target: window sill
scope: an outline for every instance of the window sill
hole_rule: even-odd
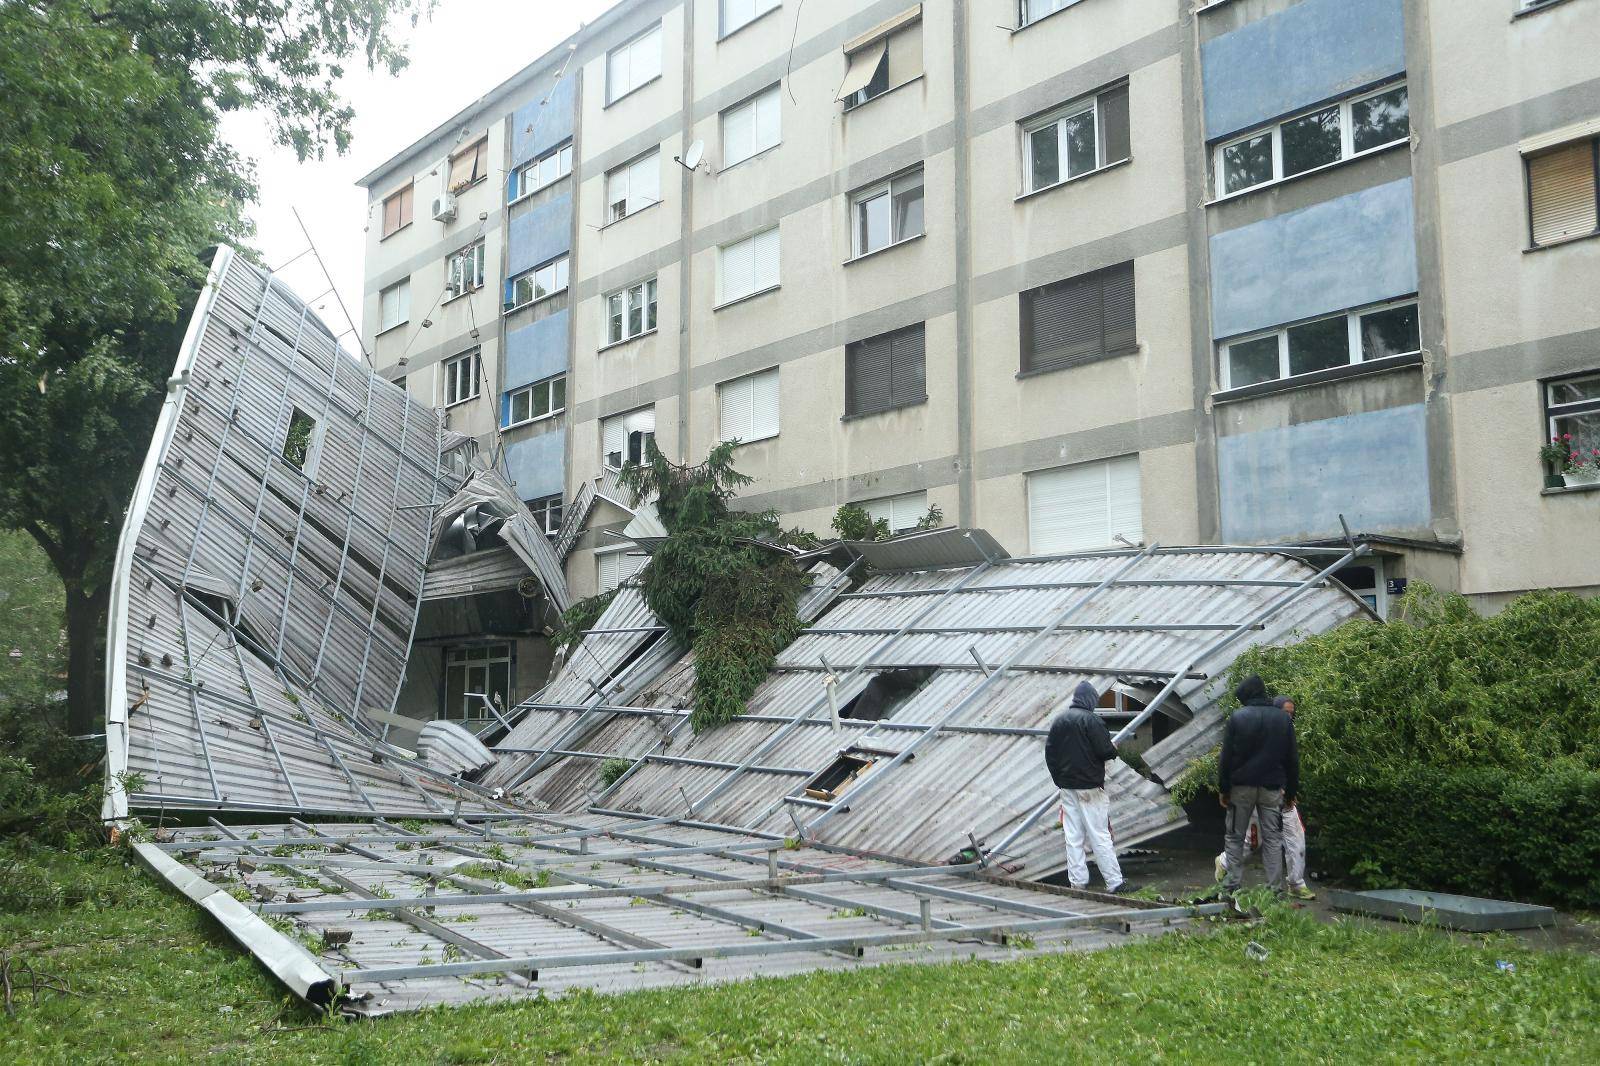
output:
[[[652,208],[660,205],[664,201],[659,199],[621,217],[603,223],[598,229],[602,232],[637,217]]]
[[[640,333],[614,342],[609,342],[597,348],[596,353],[600,354],[616,348],[619,348],[657,333],[658,328],[651,328]]]
[[[742,165],[759,159],[776,150],[783,143],[780,141],[750,155],[720,167],[715,174],[719,176]]]
[[[532,307],[568,292],[568,287],[558,290],[554,290],[538,298],[513,305],[503,307],[503,314],[508,316],[512,314]]]
[[[605,103],[602,110],[607,109],[631,97],[653,84],[661,80],[663,75],[659,74],[632,88],[625,93]]]
[[[1024,192],[1015,197],[1014,202],[1020,203],[1026,200],[1060,189],[1064,187],[1131,164],[1131,154],[1129,158],[1110,163],[1091,171],[1068,178],[1040,188]]]
[[[513,207],[526,201],[546,190],[554,187],[561,182],[568,180],[571,176],[569,172],[543,185],[522,194],[507,202],[507,208]]]
[[[517,422],[508,423],[501,427],[504,430],[516,429],[536,424],[556,417],[564,413],[564,408],[553,411],[545,415],[537,416]]]
[[[459,197],[463,195],[468,191],[482,184],[487,181],[487,174],[474,180],[455,188],[445,189],[446,193],[453,196]]]
[[[782,10],[783,5],[779,4],[755,16],[751,19],[732,29],[721,33],[715,43],[719,45],[743,30]]]
[[[408,324],[410,318],[408,318],[397,323],[379,330],[374,336],[375,338],[384,336],[391,332],[399,329]]]
[[[866,107],[876,101],[884,98],[907,86],[924,80],[925,74],[918,74],[912,78],[889,88],[882,92],[858,104],[845,106],[843,110],[845,114],[852,114]]]
[[[1418,366],[1424,361],[1421,351],[1336,367],[1326,370],[1284,378],[1216,392],[1212,394],[1213,405],[1219,405],[1321,384]]]
[[[1015,374],[1015,379],[1020,381],[1044,375],[1071,370],[1125,356],[1139,354],[1140,348],[1137,343],[1135,345],[1116,349],[1106,352],[1094,358],[1021,370]]]
[[[445,404],[445,410],[449,410],[478,399],[482,393],[480,393],[453,401]]]
[[[380,244],[386,241],[412,227],[415,222],[408,222],[392,231],[380,237]]]
[[[747,439],[742,438],[737,440],[736,448],[740,448],[762,442],[777,439],[779,435],[778,431],[758,437],[754,437]]]
[[[1586,484],[1566,485],[1560,488],[1542,488],[1540,495],[1545,496],[1556,496],[1579,493],[1600,491],[1600,482]]]
[[[841,423],[855,422],[881,415],[927,404],[928,395],[924,394],[922,396],[891,406],[852,413],[847,413],[840,418]]]
[[[444,298],[440,303],[441,307],[447,305],[465,297],[470,296],[483,291],[484,286],[479,286]]]
[[[1201,0],[1194,9],[1195,14],[1202,14],[1222,7],[1232,2],[1232,0]]]
[[[843,265],[847,267],[852,265],[923,239],[927,235],[923,232],[897,241],[883,247],[869,251],[845,260]]]
[[[1409,144],[1409,137],[1372,148],[1335,161],[1288,176],[1276,179],[1220,196],[1205,202],[1204,206],[1209,208],[1234,201],[1262,191],[1279,187],[1336,169],[1362,160],[1380,155]]]
[[[779,290],[782,285],[774,285],[731,299],[712,307],[713,313],[757,298]]]
[[[1048,13],[1010,29],[1013,36],[1042,23],[1077,6],[1076,1],[1054,11]]]
[[[1568,0],[1541,0],[1541,2],[1520,8],[1512,14],[1511,19],[1513,23],[1522,18],[1533,15],[1566,2]]]
[[[1535,244],[1524,248],[1522,253],[1527,254],[1540,252],[1562,247],[1577,242],[1600,237],[1600,228],[1592,232],[1565,237],[1545,244]]]

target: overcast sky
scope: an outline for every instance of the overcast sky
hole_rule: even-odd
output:
[[[308,247],[293,213],[298,210],[354,323],[359,328],[367,199],[355,182],[569,36],[612,5],[615,0],[441,0],[433,18],[413,32],[409,44],[410,66],[397,77],[368,73],[362,61],[353,62],[341,88],[356,111],[351,149],[346,156],[300,164],[291,150],[274,147],[262,118],[247,114],[229,116],[222,129],[235,148],[257,162],[260,203],[251,213],[257,228],[256,243],[270,267],[278,268]],[[341,311],[328,286],[313,257],[307,254],[279,274],[304,297],[314,299],[325,322],[338,334],[347,328]],[[354,353],[357,346],[352,337],[340,341]]]

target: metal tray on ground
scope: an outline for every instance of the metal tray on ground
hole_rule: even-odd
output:
[[[1476,932],[1530,928],[1554,925],[1556,912],[1550,907],[1445,893],[1405,889],[1391,889],[1360,892],[1330,890],[1327,894],[1329,902],[1337,910],[1392,919],[1419,922],[1429,921],[1451,929]]]

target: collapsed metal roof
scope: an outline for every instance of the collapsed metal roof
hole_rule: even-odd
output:
[[[427,723],[415,752],[388,742],[396,706],[422,603],[515,587],[560,610],[568,602],[561,568],[594,501],[619,496],[614,477],[584,483],[553,546],[506,483],[439,416],[340,351],[331,332],[283,285],[222,248],[195,311],[119,546],[109,630],[107,818],[174,809],[294,814],[288,826],[189,830],[140,850],[149,866],[211,912],[298,993],[314,998],[343,983],[366,1011],[585,987],[614,988],[814,967],[883,947],[981,942],[1002,953],[1007,928],[1067,946],[1075,929],[1155,914],[1143,905],[1084,896],[1040,902],[1035,884],[1064,865],[1041,738],[1079,680],[1127,699],[1104,712],[1123,739],[1160,714],[1164,730],[1142,756],[1151,776],[1111,763],[1114,832],[1123,848],[1164,832],[1183,818],[1165,789],[1217,740],[1224,673],[1244,648],[1326,630],[1367,610],[1330,575],[1366,549],[1148,548],[1014,560],[983,530],[939,530],[868,545],[838,545],[799,557],[813,580],[799,611],[808,624],[732,723],[693,733],[694,662],[653,616],[636,586],[625,586],[540,693],[509,711],[493,707],[492,749],[448,721]],[[319,814],[363,818],[361,827],[299,821]],[[345,931],[307,951],[294,939],[321,936],[333,922]],[[635,897],[649,904],[642,922],[621,908]],[[488,862],[469,879],[450,868]],[[836,925],[841,910],[867,924]]]

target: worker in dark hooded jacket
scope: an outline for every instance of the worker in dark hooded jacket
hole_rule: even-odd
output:
[[[1284,891],[1284,865],[1282,811],[1286,802],[1292,806],[1298,791],[1299,764],[1293,717],[1276,706],[1258,675],[1249,675],[1234,691],[1242,706],[1230,716],[1224,728],[1219,765],[1219,798],[1226,811],[1225,848],[1227,871],[1222,885],[1229,893],[1240,888],[1245,857],[1245,839],[1253,814],[1257,820],[1263,861],[1268,885],[1275,891]]]
[[[1124,884],[1109,826],[1109,797],[1104,787],[1106,762],[1118,756],[1108,729],[1095,710],[1100,696],[1092,683],[1085,681],[1078,684],[1067,709],[1056,717],[1050,727],[1045,748],[1046,763],[1055,785],[1060,789],[1062,818],[1067,854],[1067,869],[1070,883],[1074,888],[1085,889],[1089,879],[1085,844],[1091,847],[1108,892],[1116,892]]]

